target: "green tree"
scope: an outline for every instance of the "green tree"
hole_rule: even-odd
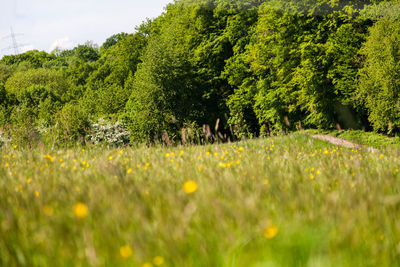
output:
[[[25,71],[17,72],[11,77],[6,81],[5,87],[8,93],[15,95],[18,100],[19,95],[24,93],[26,89],[32,86],[42,86],[47,88],[52,91],[53,94],[60,98],[63,102],[67,102],[72,97],[71,86],[69,82],[65,77],[62,72],[54,70],[40,68],[38,69],[32,69]]]
[[[400,20],[395,20],[388,18],[382,18],[371,28],[370,33],[361,53],[365,56],[365,64],[360,72],[359,97],[360,102],[368,109],[369,119],[375,130],[387,132],[398,132],[400,128]]]

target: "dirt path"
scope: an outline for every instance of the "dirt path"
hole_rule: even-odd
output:
[[[364,149],[371,152],[378,152],[378,150],[374,148],[370,147],[364,146],[350,142],[346,140],[338,138],[332,136],[324,135],[311,135],[312,138],[318,139],[332,143],[332,144],[341,146],[351,148],[355,147],[356,148]]]

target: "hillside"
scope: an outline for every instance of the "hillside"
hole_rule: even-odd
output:
[[[31,51],[18,55],[3,57],[0,61],[0,126],[2,138],[22,146],[40,143],[52,146],[65,144],[107,142],[91,138],[99,128],[111,125],[119,132],[126,133],[124,139],[117,142],[136,144],[160,142],[185,143],[186,136],[193,143],[206,143],[204,135],[213,135],[225,141],[244,137],[265,136],[303,128],[336,129],[360,129],[394,135],[399,133],[399,93],[400,30],[399,22],[400,6],[397,1],[263,0],[234,1],[222,0],[208,0],[198,1],[178,0],[166,7],[163,14],[136,27],[134,33],[119,33],[112,36],[101,46],[88,42],[69,50],[56,50],[51,53]],[[211,133],[204,131],[209,126]],[[214,130],[217,120],[219,128]]]

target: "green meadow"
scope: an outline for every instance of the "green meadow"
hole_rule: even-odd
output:
[[[54,150],[39,147],[28,150],[10,146],[2,147],[0,159],[0,266],[274,266],[396,266],[400,264],[400,222],[399,218],[400,196],[400,151],[387,147],[376,153],[355,149],[340,148],[319,140],[312,139],[305,133],[295,133],[285,136],[260,139],[228,144],[169,148],[164,146],[113,148],[90,147]]]

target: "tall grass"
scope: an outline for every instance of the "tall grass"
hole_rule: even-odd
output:
[[[388,149],[377,153],[335,147],[297,132],[289,136],[255,140],[232,144],[167,148],[161,146],[149,148],[103,149],[94,147],[54,151],[38,148],[31,150],[7,147],[0,152],[0,266],[7,266],[257,266],[400,266],[400,192],[400,151]]]

